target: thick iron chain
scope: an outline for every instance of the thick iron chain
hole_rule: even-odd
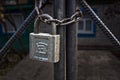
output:
[[[43,14],[39,15],[38,16],[42,22],[49,24],[53,23],[53,22],[58,26],[59,25],[63,25],[61,26],[66,25],[76,22],[78,22],[80,19],[81,21],[82,13],[80,10],[76,10],[76,12],[69,18],[65,18],[61,20],[57,19],[51,19],[47,18],[47,15],[46,17],[44,16],[41,15]]]

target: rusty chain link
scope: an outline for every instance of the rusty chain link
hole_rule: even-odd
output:
[[[69,18],[65,18],[61,20],[57,19],[48,19],[47,17],[43,16],[41,15],[43,14],[39,15],[38,16],[42,22],[49,24],[53,23],[53,22],[58,26],[59,25],[64,26],[62,25],[67,25],[72,23],[77,22],[81,19],[82,15],[82,12],[80,10],[76,10],[74,14]],[[48,14],[47,13],[47,15],[48,15]]]

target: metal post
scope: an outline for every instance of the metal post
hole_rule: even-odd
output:
[[[60,42],[60,61],[58,63],[54,64],[54,80],[66,80],[66,27],[65,26],[61,26],[57,28],[58,35],[59,33],[60,35],[60,39],[61,37]],[[63,19],[65,16],[65,0],[54,0],[54,17],[58,19]]]
[[[66,53],[66,67],[67,65],[66,70],[66,80],[77,80],[77,27],[75,23],[68,25],[66,29],[66,37],[67,35],[66,40],[66,48],[67,46]],[[66,4],[66,8],[67,6],[66,10],[67,12],[66,11],[67,17],[70,17],[73,13],[74,15],[76,4],[76,0],[65,0],[67,1]]]

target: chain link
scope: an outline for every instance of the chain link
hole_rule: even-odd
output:
[[[41,15],[43,14],[39,15],[38,16],[42,22],[49,24],[54,23],[58,26],[58,25],[65,26],[63,25],[68,25],[72,23],[77,22],[80,20],[81,20],[82,14],[83,13],[79,10],[76,10],[74,14],[69,18],[65,18],[61,20],[57,19],[51,19],[47,18],[47,15],[46,17],[44,16]]]
[[[42,11],[40,8],[42,7],[42,0],[35,0],[35,9],[38,15],[39,15],[43,12]]]

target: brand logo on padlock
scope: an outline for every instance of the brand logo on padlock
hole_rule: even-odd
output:
[[[48,44],[44,42],[36,42],[36,53],[45,54],[47,54],[48,50]]]

